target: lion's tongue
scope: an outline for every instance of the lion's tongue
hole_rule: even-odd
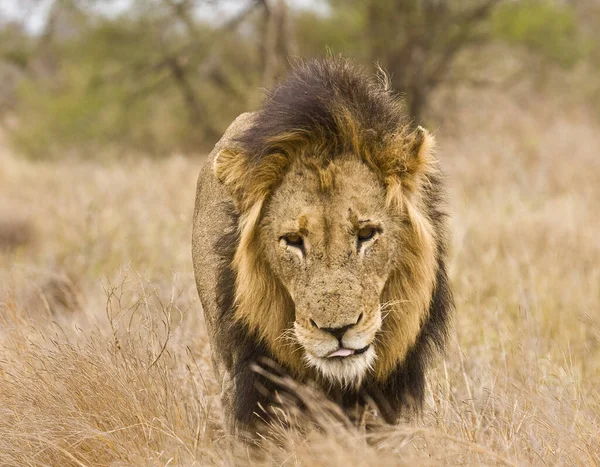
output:
[[[335,357],[346,357],[354,354],[355,351],[351,349],[344,348],[340,348],[338,349],[327,356],[328,358]]]

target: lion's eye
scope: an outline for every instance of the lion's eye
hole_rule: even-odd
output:
[[[292,233],[285,235],[283,238],[288,245],[298,248],[302,248],[303,246],[303,239],[301,235],[297,233]]]
[[[359,241],[362,242],[368,241],[374,237],[377,231],[374,227],[363,227],[359,230],[358,231],[357,236]]]

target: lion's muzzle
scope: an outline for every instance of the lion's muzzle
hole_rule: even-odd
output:
[[[318,321],[312,318],[303,320],[298,317],[294,325],[294,334],[304,350],[307,364],[317,369],[321,375],[328,379],[338,381],[345,385],[360,381],[372,367],[377,355],[374,343],[376,334],[381,329],[381,314],[378,306],[372,313],[361,313],[349,319],[346,314],[346,323],[351,320],[351,323],[333,327],[320,327]]]

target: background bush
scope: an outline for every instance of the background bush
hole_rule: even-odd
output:
[[[442,121],[449,116],[432,110],[431,99],[438,90],[452,91],[461,86],[505,86],[533,79],[538,87],[546,86],[558,68],[564,81],[577,73],[576,95],[592,104],[599,101],[599,49],[596,31],[600,23],[600,6],[587,2],[474,0],[467,2],[431,0],[333,0],[311,4],[289,0],[252,0],[235,2],[190,0],[132,0],[120,9],[101,8],[106,2],[90,0],[53,0],[44,28],[31,33],[25,20],[5,15],[0,31],[0,74],[7,85],[0,92],[0,115],[15,147],[28,157],[43,158],[75,154],[86,157],[104,157],[125,152],[158,156],[174,152],[203,152],[210,148],[232,119],[241,112],[258,108],[265,89],[283,75],[295,58],[342,53],[372,68],[377,62],[389,72],[395,89],[406,96],[408,112],[418,121]],[[28,0],[31,8],[40,7],[35,0]]]

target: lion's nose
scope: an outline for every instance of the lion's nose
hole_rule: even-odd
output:
[[[311,324],[321,330],[329,333],[336,337],[340,343],[346,331],[356,325],[361,319],[363,314],[361,313],[356,321],[356,322],[349,324],[337,327],[322,327],[317,324],[313,319],[310,319]]]
[[[333,327],[319,328],[323,331],[327,332],[331,334],[335,337],[341,342],[343,336],[347,330],[353,326],[354,326],[354,324],[350,324],[340,327],[339,327],[331,328]]]

